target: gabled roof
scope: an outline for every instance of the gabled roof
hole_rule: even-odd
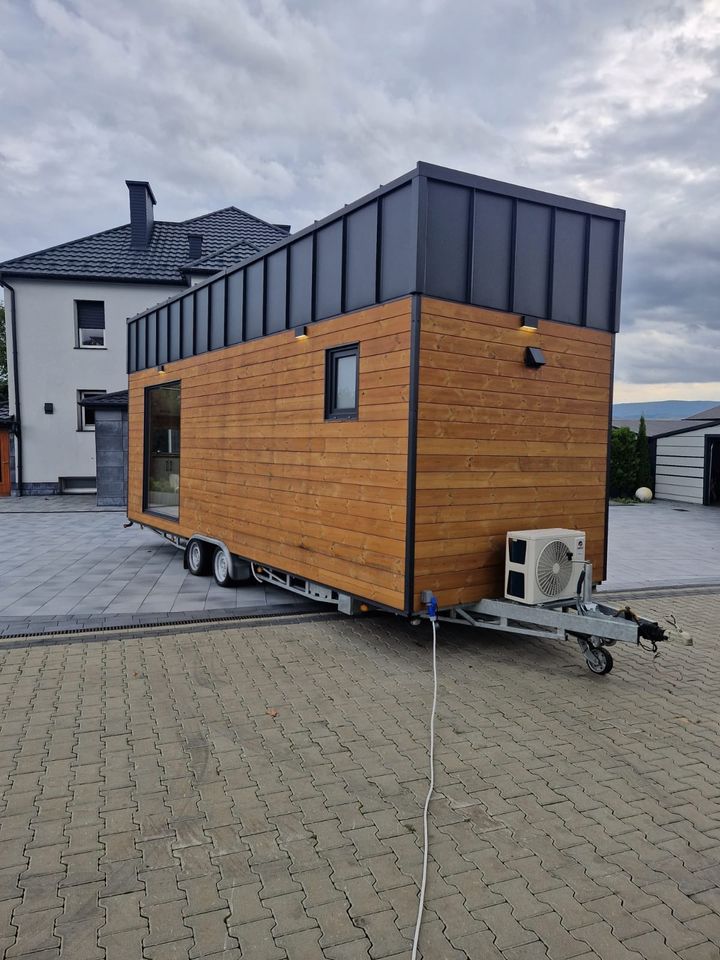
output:
[[[703,421],[699,421],[692,422],[688,419],[681,421],[682,427],[662,432],[655,435],[655,439],[699,431],[720,426],[720,419],[710,419]]]
[[[697,421],[720,420],[720,405],[716,405],[699,412],[685,419],[689,421]]]
[[[261,252],[262,246],[244,239],[233,243],[222,249],[215,251],[196,260],[186,263],[183,268],[183,272],[190,274],[211,274],[243,262]]]
[[[155,221],[150,241],[146,249],[132,248],[130,244],[130,223],[0,263],[0,275],[110,281],[162,283],[185,285],[184,268],[188,261],[188,234],[202,234],[206,257],[233,244],[244,242],[253,246],[253,254],[288,237],[287,231],[257,218],[233,205],[183,222]]]

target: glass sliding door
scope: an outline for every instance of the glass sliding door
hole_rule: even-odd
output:
[[[144,476],[144,510],[172,519],[179,519],[180,432],[180,382],[176,382],[145,388],[145,453]]]

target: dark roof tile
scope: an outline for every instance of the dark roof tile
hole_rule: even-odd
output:
[[[182,222],[156,221],[148,248],[141,250],[130,248],[130,224],[118,227],[0,263],[0,273],[29,276],[59,276],[82,279],[100,279],[185,284],[183,270],[188,261],[188,234],[202,234],[206,252],[204,260],[229,249],[229,245],[246,244],[253,249],[249,256],[287,237],[287,232],[232,206]],[[231,264],[223,261],[219,269]]]

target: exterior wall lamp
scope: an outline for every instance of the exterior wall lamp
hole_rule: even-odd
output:
[[[307,326],[301,326],[295,328],[295,339],[305,339],[308,337]]]
[[[541,349],[537,347],[526,347],[525,354],[525,365],[536,369],[542,367],[546,362],[544,355]]]

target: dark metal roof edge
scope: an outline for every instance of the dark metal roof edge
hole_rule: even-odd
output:
[[[196,290],[208,285],[211,281],[245,268],[279,250],[286,247],[375,200],[413,181],[419,175],[417,167],[408,172],[330,214],[293,234],[287,235],[274,244],[264,248],[255,255],[237,264],[219,270],[209,278],[194,285],[191,289]],[[188,291],[185,291],[127,318],[127,324],[160,308],[167,306],[176,299],[182,297]]]
[[[107,394],[101,394],[95,397],[89,397],[79,401],[80,406],[92,408],[99,407],[112,409],[117,408],[124,408],[128,406],[128,390],[117,391]]]
[[[417,170],[420,175],[433,179],[452,183],[489,192],[582,213],[620,221],[624,221],[626,215],[624,209],[607,207],[587,201],[571,198],[484,177],[425,162],[420,160],[417,165]]]
[[[669,431],[662,433],[656,434],[649,439],[655,440],[667,437],[696,431],[720,425],[720,419],[713,419],[715,420],[702,421],[685,428]]]
[[[184,280],[179,274],[177,280],[163,280],[147,276],[141,277],[125,277],[81,274],[32,271],[9,270],[0,272],[0,281],[4,278],[55,280],[71,282],[92,282],[126,284],[143,284],[151,286],[178,286],[183,287]]]

